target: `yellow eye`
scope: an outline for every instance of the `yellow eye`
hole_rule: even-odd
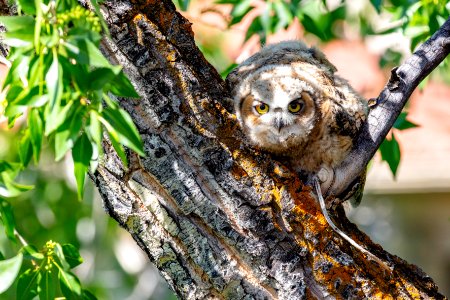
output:
[[[254,107],[257,112],[262,115],[263,114],[267,113],[269,110],[269,106],[267,104],[260,102],[254,105]]]
[[[291,102],[290,102],[288,106],[288,110],[292,113],[298,113],[302,110],[304,106],[304,102],[303,101],[295,100]]]

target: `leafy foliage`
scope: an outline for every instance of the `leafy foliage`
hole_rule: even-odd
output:
[[[344,5],[342,4],[332,9],[328,8],[323,1],[304,1],[298,0],[282,1],[264,0],[264,8],[253,20],[246,33],[245,40],[247,40],[254,35],[258,35],[262,43],[265,43],[268,36],[282,29],[286,29],[292,22],[294,18],[298,18],[306,31],[317,36],[323,41],[327,41],[336,37],[333,28],[338,21],[344,19],[346,15],[346,10]],[[231,19],[228,26],[238,24],[251,11],[256,8],[253,1],[249,0],[237,1],[239,0],[219,0],[215,3],[222,4],[232,4]]]
[[[9,58],[12,63],[2,89],[8,91],[0,103],[0,113],[6,117],[10,128],[19,127],[19,162],[0,160],[0,209],[1,223],[9,240],[15,243],[19,240],[24,246],[16,256],[6,261],[2,255],[0,263],[0,294],[9,288],[18,275],[17,299],[33,299],[36,295],[41,299],[51,299],[61,296],[71,299],[96,299],[92,294],[82,289],[79,280],[70,270],[82,262],[77,249],[69,244],[63,245],[49,241],[40,252],[28,245],[17,231],[11,204],[5,198],[15,197],[34,187],[16,182],[17,175],[32,162],[38,164],[43,147],[48,143],[53,147],[56,160],[60,160],[71,149],[74,162],[74,172],[78,188],[78,197],[82,199],[86,173],[90,167],[93,172],[102,153],[102,139],[104,131],[113,139],[112,143],[126,166],[127,160],[122,144],[144,156],[141,139],[129,115],[112,100],[109,95],[120,97],[139,97],[119,66],[112,66],[99,51],[103,21],[94,13],[81,7],[76,0],[47,1],[39,0],[18,0],[18,11],[27,14],[0,18],[7,29],[3,42],[11,47]],[[23,258],[33,263],[19,274]],[[98,10],[98,3],[91,1]]]
[[[72,148],[75,161],[75,176],[77,180],[79,197],[82,198],[85,174],[91,164],[95,165],[102,152],[101,139],[104,130],[115,139],[114,147],[120,153],[124,153],[118,139],[124,142],[126,146],[144,156],[140,137],[130,117],[109,98],[108,94],[124,97],[139,97],[119,66],[111,66],[98,49],[101,38],[101,21],[94,13],[79,6],[76,1],[69,0],[57,2],[28,1],[22,0],[18,3],[25,13],[36,15],[5,17],[0,18],[8,30],[5,36],[5,43],[11,46],[10,58],[13,62],[3,87],[8,91],[3,104],[4,114],[8,119],[9,125],[13,126],[16,120],[26,114],[27,124],[22,131],[20,160],[24,168],[33,160],[38,163],[44,138],[48,139],[54,147],[57,160],[61,159]],[[120,156],[126,165],[125,155]]]

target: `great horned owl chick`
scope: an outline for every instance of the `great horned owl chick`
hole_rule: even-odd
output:
[[[324,169],[332,170],[342,162],[352,147],[355,138],[368,113],[366,101],[356,93],[346,81],[335,74],[336,69],[325,57],[323,53],[298,41],[287,41],[265,47],[242,63],[227,76],[227,83],[232,94],[237,117],[250,143],[277,155],[286,158],[295,170],[316,173]]]

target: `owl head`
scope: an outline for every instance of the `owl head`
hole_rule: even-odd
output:
[[[335,69],[318,50],[308,47],[301,42],[291,41],[267,46],[241,64],[227,76],[227,83],[232,94],[237,117],[244,131],[251,143],[274,153],[283,154],[287,151],[304,146],[313,133],[316,137],[320,132],[321,125],[329,115],[324,113],[335,95],[333,77]]]

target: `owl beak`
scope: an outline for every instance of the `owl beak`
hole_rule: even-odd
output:
[[[277,131],[281,131],[282,128],[286,126],[286,124],[283,120],[282,118],[278,117],[279,118],[275,118],[274,123],[274,127],[275,127],[279,130]]]

